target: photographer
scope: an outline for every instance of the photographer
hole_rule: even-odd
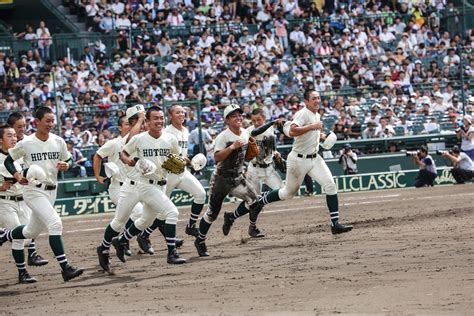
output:
[[[345,144],[341,155],[339,159],[339,164],[343,163],[342,164],[343,169],[345,175],[356,174],[357,174],[357,160],[358,158],[356,153],[352,151],[351,145],[349,144]]]
[[[463,123],[461,127],[456,130],[456,132],[458,139],[461,139],[461,150],[468,155],[473,161],[474,157],[474,126],[472,126],[472,120],[471,116],[467,115],[466,114],[463,118]]]
[[[460,152],[459,148],[455,145],[452,150],[449,152],[446,151],[442,152],[442,156],[450,160],[453,164],[453,168],[451,172],[457,183],[458,184],[462,184],[474,178],[474,164],[470,157],[464,152]]]
[[[427,146],[421,146],[418,152],[413,153],[407,152],[407,155],[412,155],[416,164],[418,165],[420,169],[418,174],[416,178],[415,187],[434,186],[434,181],[437,176],[436,166],[433,158],[428,154]]]

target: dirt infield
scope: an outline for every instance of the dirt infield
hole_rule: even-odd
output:
[[[28,269],[38,279],[38,283],[31,285],[17,285],[17,275],[8,244],[0,248],[0,314],[132,314],[181,314],[264,314],[377,313],[382,314],[419,313],[470,314],[474,308],[474,185],[461,185],[419,189],[391,190],[340,195],[342,223],[353,222],[355,229],[350,233],[334,237],[329,231],[329,218],[323,197],[301,197],[288,202],[279,202],[267,207],[260,218],[259,226],[267,231],[267,238],[250,241],[247,236],[248,219],[237,221],[228,237],[224,237],[221,232],[222,216],[215,222],[207,239],[211,257],[199,259],[190,238],[185,238],[185,244],[180,252],[188,261],[187,265],[173,266],[166,264],[165,242],[156,233],[152,238],[157,253],[153,256],[136,254],[137,246],[132,242],[134,254],[125,265],[120,263],[112,250],[115,275],[111,276],[99,272],[95,251],[111,215],[65,218],[64,223],[66,250],[71,263],[87,268],[84,276],[68,283],[63,282],[56,263],[48,247],[46,236],[41,236],[37,243],[39,249],[51,262],[45,267]],[[183,236],[185,221],[189,212],[186,208],[180,215],[179,232]],[[225,209],[235,208],[236,204],[228,204]]]

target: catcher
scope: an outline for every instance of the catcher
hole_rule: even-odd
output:
[[[137,166],[134,173],[130,174],[122,188],[124,192],[129,189],[135,191],[134,195],[121,194],[118,204],[125,209],[131,209],[140,201],[143,205],[143,214],[131,226],[126,229],[121,236],[112,239],[112,244],[116,250],[117,256],[121,261],[125,263],[125,253],[127,242],[152,224],[157,217],[165,219],[164,231],[168,249],[167,263],[172,264],[181,264],[187,261],[180,257],[176,249],[176,225],[178,221],[178,210],[165,193],[168,171],[164,168],[178,168],[174,161],[179,161],[168,158],[180,152],[177,140],[171,135],[163,133],[164,119],[164,114],[160,107],[152,106],[147,111],[145,116],[149,131],[133,136],[123,148],[121,158],[124,163],[130,166]],[[126,214],[121,217],[116,214],[115,221],[123,228],[127,219]],[[175,171],[185,170],[183,166]]]
[[[260,230],[256,227],[257,218],[261,208],[257,202],[258,196],[257,191],[253,184],[243,173],[243,168],[244,160],[249,160],[254,158],[258,151],[255,140],[251,141],[249,133],[246,129],[242,128],[242,110],[238,105],[232,104],[225,108],[224,113],[224,117],[228,128],[221,132],[216,138],[214,158],[217,163],[216,168],[211,177],[209,190],[210,194],[208,208],[204,215],[201,219],[199,225],[199,232],[194,244],[198,252],[199,256],[209,256],[205,242],[207,234],[212,224],[218,216],[225,198],[230,193],[234,196],[243,200],[238,206],[234,213],[226,213],[225,221],[227,225],[223,227],[224,235],[227,235],[235,219],[249,213],[250,220],[249,233],[250,236],[256,236],[260,234]]]

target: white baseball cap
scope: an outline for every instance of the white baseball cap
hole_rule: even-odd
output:
[[[46,174],[45,172],[40,166],[36,165],[31,165],[28,169],[26,177],[29,183],[35,184],[37,180],[39,183],[46,181]]]
[[[207,163],[207,159],[205,155],[201,153],[199,153],[193,157],[191,161],[191,165],[195,171],[198,171],[202,169],[206,166]]]
[[[137,104],[131,107],[126,110],[126,115],[127,119],[129,119],[140,112],[145,112],[145,109],[143,104]]]
[[[227,118],[228,116],[229,115],[235,111],[239,111],[242,115],[243,111],[238,104],[229,104],[224,110],[224,118]]]
[[[104,166],[105,173],[107,178],[111,178],[119,173],[119,167],[113,162],[107,162],[109,163],[105,163]]]

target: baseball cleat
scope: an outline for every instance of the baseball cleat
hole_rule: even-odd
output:
[[[37,282],[36,278],[31,277],[27,271],[25,269],[24,271],[19,273],[19,281],[17,281],[21,284],[24,284],[33,283]]]
[[[177,253],[176,248],[174,251],[168,254],[167,259],[167,263],[170,264],[182,264],[186,263],[186,259],[183,258],[179,256],[178,251]]]
[[[125,244],[124,242],[124,254],[127,256],[131,256],[132,254],[131,250],[130,249],[130,245],[128,239]]]
[[[84,273],[84,269],[72,266],[68,264],[65,269],[61,272],[64,280],[66,282],[79,276]]]
[[[188,235],[196,237],[198,237],[199,231],[195,226],[190,227],[187,225],[185,229],[185,233]]]
[[[336,225],[331,226],[331,230],[332,234],[339,234],[348,232],[352,230],[353,228],[353,226],[351,225],[343,225],[339,223],[334,224]]]
[[[140,249],[145,253],[152,255],[154,254],[154,250],[152,247],[151,241],[150,241],[149,237],[143,237],[139,235],[137,237],[137,242]]]
[[[205,257],[209,256],[209,254],[207,250],[207,245],[206,247],[205,241],[201,241],[201,243],[197,238],[194,242],[194,244],[197,250],[199,256],[201,257]]]
[[[228,235],[232,226],[234,222],[235,221],[231,218],[232,214],[231,212],[225,212],[224,215],[224,223],[222,227],[223,234],[226,236]]]
[[[257,228],[256,226],[249,226],[249,228],[248,233],[250,237],[255,238],[260,238],[265,237],[265,233]]]
[[[121,243],[118,237],[116,237],[112,239],[112,244],[116,250],[116,254],[120,261],[124,262],[124,263],[126,262],[125,253],[124,243]]]
[[[40,255],[36,254],[32,255],[34,256],[28,256],[28,265],[31,266],[42,266],[48,264],[48,260],[47,260],[43,258]]]
[[[97,248],[97,252],[99,261],[99,263],[102,269],[107,272],[110,272],[110,261],[109,250],[107,249],[103,249],[102,246],[98,246]]]
[[[184,242],[184,241],[183,239],[179,239],[177,238],[175,242],[176,249],[177,248],[181,248],[183,246]]]

